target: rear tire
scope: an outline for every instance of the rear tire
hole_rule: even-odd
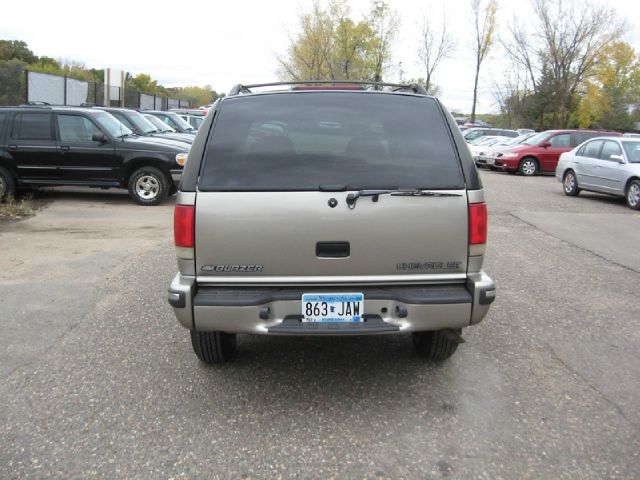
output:
[[[15,192],[16,186],[15,179],[12,173],[3,167],[0,167],[0,202],[13,198]]]
[[[519,170],[522,175],[527,176],[533,176],[538,172],[539,168],[538,163],[535,159],[530,157],[525,157],[520,163]]]
[[[138,169],[131,175],[128,184],[129,195],[137,204],[150,206],[157,205],[164,201],[168,195],[169,189],[169,182],[166,175],[159,168],[146,166]]]
[[[626,195],[625,194],[627,205],[628,207],[634,210],[640,210],[640,180],[632,180],[627,188]]]
[[[442,331],[425,331],[423,332],[413,332],[412,338],[415,351],[421,356],[433,361],[438,362],[444,361],[453,355],[457,349],[458,343],[452,340]],[[462,329],[458,329],[457,332],[460,333]]]
[[[568,170],[565,174],[563,178],[563,190],[566,196],[577,196],[580,192],[575,174],[572,170]]]
[[[209,364],[219,364],[227,362],[235,356],[237,344],[236,334],[213,331],[202,331],[190,330],[190,336],[193,349],[197,357],[203,362]]]

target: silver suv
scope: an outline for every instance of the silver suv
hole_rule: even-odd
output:
[[[480,179],[463,137],[447,110],[418,85],[307,82],[234,87],[228,96],[215,103],[198,132],[186,164],[175,209],[175,241],[179,270],[169,287],[169,300],[180,323],[190,330],[192,346],[199,359],[207,363],[221,363],[234,356],[237,333],[276,335],[349,335],[411,333],[417,353],[438,362],[452,355],[462,340],[461,329],[482,321],[495,297],[495,284],[482,270],[487,231],[487,211]]]

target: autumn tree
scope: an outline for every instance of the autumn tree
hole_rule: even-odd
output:
[[[397,12],[391,9],[386,1],[379,0],[374,0],[372,7],[372,11],[370,15],[369,22],[374,33],[370,54],[372,55],[373,75],[372,81],[381,82],[390,62],[392,43],[397,35],[400,25],[400,21]]]
[[[475,122],[477,98],[478,83],[481,66],[494,42],[494,36],[496,25],[496,18],[498,6],[497,0],[470,0],[471,13],[474,32],[474,39],[475,69],[471,123]]]
[[[391,42],[397,31],[397,17],[384,2],[375,2],[370,17],[359,20],[353,20],[350,8],[345,0],[331,0],[326,9],[316,0],[311,10],[300,17],[300,31],[291,41],[286,55],[277,57],[280,77],[286,80],[296,81],[311,80],[359,80],[380,81],[389,62]]]
[[[557,0],[532,0],[534,22],[528,22],[533,31],[528,31],[527,27],[515,19],[508,28],[509,34],[502,42],[507,53],[514,63],[526,73],[531,81],[532,94],[542,99],[552,99],[553,103],[545,102],[538,102],[547,109],[538,112],[540,119],[545,118],[545,113],[551,112],[550,128],[567,128],[571,113],[578,107],[580,86],[593,74],[599,54],[605,46],[617,40],[622,29],[613,9],[603,4]]]
[[[579,125],[585,128],[603,128],[617,130],[628,130],[633,129],[633,120],[629,107],[634,104],[640,96],[640,57],[628,43],[618,41],[607,45],[599,52],[594,71],[593,76],[584,82],[582,100],[578,109]]]
[[[446,18],[443,14],[442,20],[439,27],[436,27],[429,15],[423,17],[422,28],[418,52],[418,56],[425,69],[424,87],[429,93],[434,89],[432,85],[432,78],[435,71],[442,61],[451,56],[455,49],[455,42],[453,37],[447,28]]]

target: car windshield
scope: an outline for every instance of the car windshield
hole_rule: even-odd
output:
[[[106,112],[100,112],[96,111],[94,114],[94,118],[101,127],[108,132],[109,135],[113,137],[122,137],[127,135],[131,135],[133,132],[127,127],[113,116]]]
[[[172,122],[181,130],[193,130],[193,128],[189,123],[184,120],[178,115],[172,112],[168,112],[164,114],[168,120]]]
[[[199,185],[202,191],[316,191],[324,185],[341,186],[345,189],[406,188],[439,189],[458,189],[464,186],[460,162],[438,105],[434,99],[390,94],[339,92],[304,92],[232,97],[221,104],[219,114],[205,159]]]
[[[517,145],[522,143],[533,135],[534,134],[528,133],[527,133],[514,138],[509,139],[504,142],[504,145]]]
[[[157,117],[153,115],[149,114],[145,114],[144,117],[151,123],[161,132],[163,133],[168,132],[175,132],[175,130],[163,121]]]
[[[549,132],[542,132],[538,134],[531,137],[523,142],[523,144],[528,145],[538,145],[549,136]]]
[[[622,144],[628,159],[632,163],[640,163],[640,142],[636,141],[621,141]]]
[[[155,132],[159,129],[141,114],[138,112],[132,111],[127,113],[127,117],[129,120],[137,129],[146,134]]]

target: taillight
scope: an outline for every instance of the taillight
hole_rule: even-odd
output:
[[[176,205],[174,212],[174,238],[175,246],[180,247],[193,248],[194,244],[195,206],[186,205]]]
[[[486,244],[487,234],[487,212],[486,203],[478,203],[474,204],[469,204],[469,245],[475,245]]]

